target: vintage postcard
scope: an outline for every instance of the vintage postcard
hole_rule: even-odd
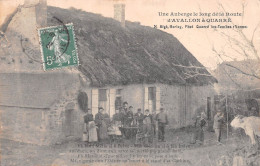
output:
[[[260,10],[260,0],[254,0],[141,0],[0,0],[0,158],[1,166],[93,166],[97,165],[112,166],[162,166],[166,165],[181,166],[260,166]]]

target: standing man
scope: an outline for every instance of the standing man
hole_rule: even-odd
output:
[[[133,118],[133,114],[132,110],[133,112],[133,108],[134,107],[130,106],[125,115],[125,125],[124,123],[125,131],[125,136],[128,138],[132,137],[132,131],[130,127],[132,126]]]
[[[128,111],[128,104],[129,103],[125,102],[123,104],[123,110],[126,114]]]
[[[133,121],[133,108],[131,105],[126,113],[127,117],[127,126],[130,127],[131,127],[131,125]]]
[[[125,138],[125,131],[124,126],[125,128],[125,116],[126,114],[122,106],[121,108],[120,106],[119,111],[120,117],[119,115],[121,122],[121,127],[119,128],[122,134],[123,138]]]
[[[152,116],[153,119],[152,124],[153,129],[154,137],[156,136],[156,118],[157,116],[156,111],[153,111]]]
[[[168,125],[168,121],[167,114],[165,113],[163,108],[160,108],[160,113],[157,114],[156,119],[158,122],[158,141],[165,142],[165,126]]]
[[[154,135],[152,126],[153,120],[151,113],[150,115],[148,108],[147,110],[146,108],[145,113],[143,121],[143,132],[145,137],[144,141],[144,145],[146,146],[150,146],[148,145],[153,143],[153,133]]]
[[[141,111],[140,107],[137,111],[137,113],[135,115],[136,123],[137,121],[137,125],[140,129],[141,127],[142,129],[144,116],[143,113]]]
[[[220,142],[221,138],[221,126],[223,122],[223,117],[224,119],[223,112],[222,114],[221,110],[218,110],[215,116],[214,117],[214,121],[213,128],[214,128],[218,143],[221,144]]]
[[[203,145],[204,139],[204,131],[203,129],[207,122],[206,121],[206,116],[204,112],[200,112],[202,113],[198,116],[196,118],[194,126],[195,127],[194,130],[192,142],[193,143],[194,143],[195,145],[196,141],[200,141],[197,143],[201,145],[202,143]]]

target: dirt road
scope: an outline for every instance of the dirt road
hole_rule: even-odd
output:
[[[1,166],[50,166],[91,165],[95,165],[99,164],[104,165],[122,165],[123,162],[127,165],[140,165],[144,164],[151,165],[186,165],[199,166],[232,165],[233,159],[235,155],[246,157],[255,162],[256,158],[260,157],[259,153],[255,153],[253,149],[248,150],[248,138],[241,136],[232,136],[227,140],[224,135],[223,138],[222,145],[218,145],[215,139],[214,133],[209,132],[205,132],[205,140],[203,145],[195,144],[190,144],[190,140],[191,136],[189,132],[178,131],[176,132],[168,132],[166,138],[166,142],[155,142],[153,146],[149,147],[137,146],[134,147],[131,140],[125,141],[123,144],[122,142],[110,144],[105,143],[99,144],[91,144],[85,143],[79,140],[64,143],[60,145],[42,146],[22,143],[1,139]],[[252,153],[251,159],[247,156]]]

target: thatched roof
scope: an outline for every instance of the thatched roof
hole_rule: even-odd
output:
[[[192,84],[201,85],[215,83],[216,81],[196,58],[172,35],[162,31],[136,23],[126,21],[126,28],[122,27],[119,22],[111,18],[107,18],[100,15],[87,12],[73,8],[69,9],[63,9],[55,7],[48,7],[48,26],[61,24],[54,17],[66,23],[73,23],[77,40],[78,52],[81,66],[78,68],[89,80],[92,86],[99,87],[109,85],[123,85],[128,84],[151,83],[178,84]],[[188,68],[177,66],[195,66],[200,68]],[[187,77],[187,73],[193,75],[192,77]],[[202,74],[197,75],[198,72]]]

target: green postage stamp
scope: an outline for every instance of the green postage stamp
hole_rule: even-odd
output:
[[[42,55],[43,65],[44,70],[49,70],[66,67],[71,66],[77,66],[79,65],[79,61],[78,57],[74,31],[72,22],[69,24],[61,25],[57,26],[42,28],[38,30],[40,41]]]

